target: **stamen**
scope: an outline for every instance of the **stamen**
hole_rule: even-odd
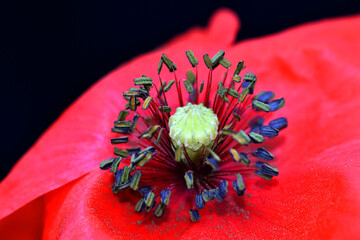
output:
[[[184,178],[186,182],[187,188],[190,189],[194,188],[194,184],[193,171],[190,170],[186,172],[184,176]]]
[[[165,113],[170,113],[172,111],[171,108],[172,107],[166,106],[159,106],[159,110]]]
[[[158,69],[156,70],[158,70],[158,74],[160,74],[162,69],[162,65],[164,64],[163,58],[161,57],[158,65]]]
[[[151,207],[152,206],[154,201],[155,195],[151,190],[149,193],[148,191],[147,195],[146,193],[144,198],[145,200],[145,204],[147,207]]]
[[[175,160],[176,162],[180,162],[183,154],[183,147],[181,146],[177,148],[175,154]]]
[[[144,211],[144,204],[145,206],[144,201],[145,201],[144,198],[141,198],[137,203],[135,207],[135,211],[138,213],[142,213],[140,212]]]
[[[154,125],[156,126],[152,126],[149,128],[143,133],[138,137],[140,138],[152,138],[155,133],[160,129],[160,126],[158,125]]]
[[[196,77],[192,71],[187,71],[186,75],[188,80],[189,80],[191,84],[195,84],[196,82]]]
[[[269,122],[269,126],[276,129],[280,130],[287,127],[288,123],[287,119],[283,117],[276,119]]]
[[[118,167],[122,159],[123,158],[119,156],[117,157],[116,157],[112,163],[110,172],[116,173],[116,172],[118,169]]]
[[[220,184],[218,188],[219,195],[220,195],[223,200],[226,196],[228,192],[228,181],[224,180],[220,183]]]
[[[198,209],[200,209],[204,208],[205,204],[204,200],[203,199],[201,192],[199,195],[198,193],[195,197],[195,204]]]
[[[127,182],[129,179],[130,169],[126,164],[123,169],[123,171],[120,179],[120,183],[122,183],[122,184]]]
[[[254,99],[265,103],[269,101],[275,97],[275,94],[273,92],[269,91],[262,91],[254,97]]]
[[[225,90],[224,88],[225,92],[231,96],[236,99],[239,98],[240,95],[239,94],[235,89],[231,88],[225,88]]]
[[[134,79],[134,84],[137,85],[152,85],[153,83],[151,78],[147,77],[140,77],[142,78],[138,78]]]
[[[195,56],[193,52],[191,50],[187,50],[189,51],[186,51],[186,55],[188,59],[192,66],[192,67],[196,67],[194,66],[198,65],[198,61]]]
[[[240,158],[241,160],[239,153],[234,149],[232,148],[228,151],[230,151],[230,153],[232,156],[234,160],[234,162],[240,162]]]
[[[236,174],[237,180],[236,179],[233,183],[233,186],[238,196],[240,196],[244,195],[246,189],[245,186],[243,179],[241,175],[241,174],[237,173],[239,174]]]
[[[265,112],[269,112],[271,107],[267,104],[259,101],[257,100],[253,100],[252,105],[255,109],[260,110]]]
[[[273,160],[274,156],[275,155],[273,155],[265,149],[263,148],[259,148],[255,151],[256,152],[250,153],[254,156],[260,159],[271,160]]]
[[[199,142],[196,146],[195,144],[195,147],[193,149],[194,152],[199,152],[197,151],[201,150],[204,146],[205,145]]]
[[[129,115],[129,111],[124,110],[120,111],[120,112],[118,116],[118,119],[116,120],[120,121],[124,121],[127,116]]]
[[[205,54],[203,57],[203,59],[205,63],[205,64],[209,69],[212,68],[212,63],[210,58],[208,54]]]
[[[116,146],[114,149],[114,154],[125,158],[129,155],[128,154],[127,150],[117,148]]]
[[[236,134],[232,135],[233,138],[239,143],[243,145],[248,145],[250,142],[251,141],[248,135],[242,130],[241,130]]]
[[[276,111],[283,107],[285,103],[285,102],[284,98],[279,98],[281,99],[274,100],[268,103],[268,104],[270,107],[270,111]]]
[[[220,50],[211,60],[211,64],[213,69],[215,69],[219,64],[221,60],[224,57],[225,53],[223,50]]]
[[[126,143],[130,140],[129,139],[128,137],[121,137],[117,138],[111,139],[111,144],[113,144]]]
[[[205,190],[203,190],[202,195],[201,193],[203,199],[205,203],[209,201],[211,201],[215,198],[214,197],[211,191]]]
[[[166,206],[165,204],[161,202],[161,203],[158,204],[154,212],[154,216],[158,218],[162,216],[165,210]]]
[[[200,220],[200,216],[198,210],[194,209],[190,209],[189,211],[191,220],[194,221],[198,221]]]
[[[240,157],[240,159],[241,163],[242,163],[246,166],[248,167],[250,165],[250,161],[247,155],[248,154],[243,153],[239,153]]]
[[[279,172],[277,168],[275,168],[264,162],[258,161],[255,163],[255,167],[260,170],[260,173],[263,174],[273,176],[278,176]]]
[[[251,139],[254,143],[262,143],[264,140],[264,136],[261,132],[260,130],[260,134],[254,132],[250,132],[249,135]]]
[[[202,81],[200,86],[199,93],[203,93],[202,92],[204,88],[204,81]]]
[[[234,72],[234,76],[237,75],[239,75],[242,69],[244,69],[244,61],[242,61],[238,63],[235,71]]]
[[[175,64],[164,54],[162,54],[162,59],[165,65],[166,65],[170,72],[174,72],[172,71],[177,70],[177,68]]]
[[[115,121],[114,124],[115,127],[122,128],[127,128],[131,127],[132,123],[131,121]]]
[[[153,98],[149,96],[150,97],[147,97],[143,104],[142,109],[145,110],[149,108],[147,107],[149,107],[151,102],[153,99]]]
[[[220,64],[225,68],[229,69],[231,65],[231,64],[227,59],[223,58],[220,60]]]
[[[209,152],[213,159],[214,159],[219,162],[221,161],[220,157],[214,152],[210,149],[206,150]]]
[[[168,205],[170,200],[171,192],[169,189],[164,189],[166,190],[162,190],[160,194],[161,200],[161,201],[164,205]]]
[[[140,105],[140,101],[139,100],[139,105],[137,102],[138,99],[134,96],[130,98],[130,103],[129,107],[130,105],[130,110],[132,111],[136,111],[138,104],[139,106]]]
[[[137,190],[139,185],[140,180],[142,175],[140,171],[136,171],[133,176],[132,178],[130,187],[134,190]]]
[[[144,185],[140,187],[139,190],[140,194],[144,196],[149,192],[153,190],[152,189],[150,185]]]
[[[269,137],[271,138],[278,135],[279,130],[268,126],[261,126],[260,129],[260,134],[265,137]]]
[[[167,92],[171,89],[172,86],[175,82],[175,80],[170,80],[172,81],[169,81],[167,85],[164,87],[164,91]]]
[[[162,136],[163,130],[163,128],[161,128],[156,141],[157,143],[158,144],[159,144]]]
[[[242,82],[241,81],[241,76],[240,76],[236,74],[235,73],[232,80],[238,83]]]
[[[184,81],[184,85],[186,89],[186,91],[190,94],[192,94],[194,90],[192,86],[192,83],[187,79],[185,80]]]
[[[206,163],[210,166],[215,170],[216,168],[217,170],[219,166],[219,162],[213,158],[206,158]]]
[[[110,158],[106,160],[105,160],[101,162],[100,162],[99,166],[101,170],[105,170],[110,169],[114,160],[114,158]]]
[[[239,102],[241,102],[242,103],[245,99],[249,93],[249,89],[248,88],[244,88],[241,93],[239,98]]]

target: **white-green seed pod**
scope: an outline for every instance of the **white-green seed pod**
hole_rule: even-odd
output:
[[[186,106],[177,108],[175,114],[170,117],[169,121],[170,135],[176,148],[180,146],[185,146],[188,154],[193,161],[196,161],[197,155],[201,154],[202,151],[197,151],[196,155],[194,150],[199,144],[203,144],[206,149],[212,146],[213,142],[218,134],[218,128],[219,122],[217,117],[213,110],[205,107],[201,104],[197,105],[189,103]]]

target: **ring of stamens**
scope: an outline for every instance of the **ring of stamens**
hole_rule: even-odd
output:
[[[283,98],[273,100],[275,94],[269,91],[263,91],[253,97],[257,76],[248,72],[241,78],[240,73],[245,68],[243,61],[238,63],[232,78],[228,80],[230,62],[224,58],[225,52],[221,50],[211,59],[207,53],[202,57],[209,70],[206,82],[199,82],[198,66],[199,62],[192,51],[187,51],[186,55],[194,71],[187,72],[187,78],[180,81],[176,74],[177,66],[163,53],[158,66],[159,85],[154,84],[152,79],[144,75],[133,80],[135,86],[124,92],[123,96],[128,102],[114,123],[113,132],[122,135],[110,140],[113,145],[126,144],[127,147],[114,147],[115,156],[100,163],[100,168],[104,170],[109,169],[114,174],[115,178],[112,188],[114,194],[129,189],[136,191],[142,196],[135,206],[135,212],[150,212],[154,208],[154,217],[161,217],[170,203],[170,199],[180,192],[190,195],[193,203],[189,208],[190,217],[194,222],[200,219],[199,210],[205,207],[206,203],[213,200],[222,201],[228,193],[228,181],[232,181],[232,186],[238,196],[242,196],[246,190],[243,177],[254,173],[263,179],[270,180],[279,174],[278,170],[267,162],[274,159],[274,155],[261,146],[251,151],[247,150],[248,144],[261,144],[265,139],[277,136],[281,130],[287,126],[286,118],[278,118],[264,125],[266,114],[282,108],[285,102]],[[219,81],[216,93],[212,98],[211,94],[213,71],[220,65],[226,69],[223,79]],[[173,109],[168,105],[167,96],[175,85],[179,105],[176,111],[182,115],[172,114]],[[160,74],[164,65],[174,74],[174,79],[168,82],[162,81]],[[188,95],[188,104],[184,105],[181,82]],[[151,88],[155,88],[155,95],[150,94]],[[193,128],[196,124],[203,129]],[[179,194],[180,200],[183,194]]]

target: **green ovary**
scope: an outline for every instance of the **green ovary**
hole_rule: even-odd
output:
[[[202,150],[195,152],[192,150],[200,143],[204,145],[206,149],[211,147],[218,133],[218,128],[219,122],[217,117],[213,110],[205,107],[201,104],[197,105],[189,103],[188,102],[186,106],[177,108],[175,114],[170,117],[169,121],[170,135],[176,148],[182,145],[185,145],[187,153],[193,162],[199,162],[201,156]]]

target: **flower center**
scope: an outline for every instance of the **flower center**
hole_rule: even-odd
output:
[[[122,93],[128,102],[124,107],[130,111],[122,110],[114,123],[113,132],[122,135],[111,140],[111,144],[123,144],[124,147],[114,147],[114,157],[100,163],[100,168],[104,170],[109,169],[114,175],[113,193],[116,194],[130,188],[143,196],[135,206],[135,212],[150,211],[154,208],[154,217],[161,217],[168,206],[172,193],[184,198],[191,197],[193,202],[185,200],[184,203],[189,203],[189,212],[191,220],[196,221],[200,219],[199,210],[204,208],[206,202],[216,200],[221,201],[226,197],[230,180],[237,195],[242,196],[246,190],[242,174],[248,175],[254,171],[257,176],[269,181],[280,172],[265,161],[274,159],[274,155],[262,147],[255,149],[248,148],[248,144],[260,144],[267,138],[272,138],[278,135],[279,131],[287,126],[286,118],[275,119],[264,125],[266,113],[275,111],[283,107],[285,102],[283,98],[272,100],[275,95],[270,91],[263,91],[252,97],[257,77],[252,73],[247,73],[241,78],[239,74],[244,67],[244,61],[238,63],[231,81],[226,81],[231,63],[223,57],[225,52],[221,50],[211,60],[208,54],[203,55],[204,62],[209,70],[207,82],[199,82],[197,66],[199,62],[192,51],[187,51],[186,55],[194,71],[187,71],[187,79],[179,79],[176,74],[177,66],[163,53],[158,66],[159,87],[154,84],[152,79],[144,75],[134,80],[135,86]],[[223,79],[218,82],[218,90],[210,102],[213,71],[220,65],[226,69]],[[174,74],[174,79],[167,82],[162,80],[160,75],[163,64]],[[178,97],[178,107],[173,115],[167,99],[171,96]],[[188,95],[188,104],[184,106],[181,83],[182,81]],[[168,92],[174,84],[177,95]],[[156,94],[150,95],[151,88],[155,89]]]
[[[204,148],[206,149],[211,148],[216,137],[218,133],[218,129],[219,121],[217,116],[212,109],[204,107],[202,103],[198,105],[189,103],[186,106],[177,108],[175,114],[170,117],[169,122],[170,136],[176,148],[181,148],[185,147],[187,153],[193,162],[200,162],[201,153],[200,149]]]

